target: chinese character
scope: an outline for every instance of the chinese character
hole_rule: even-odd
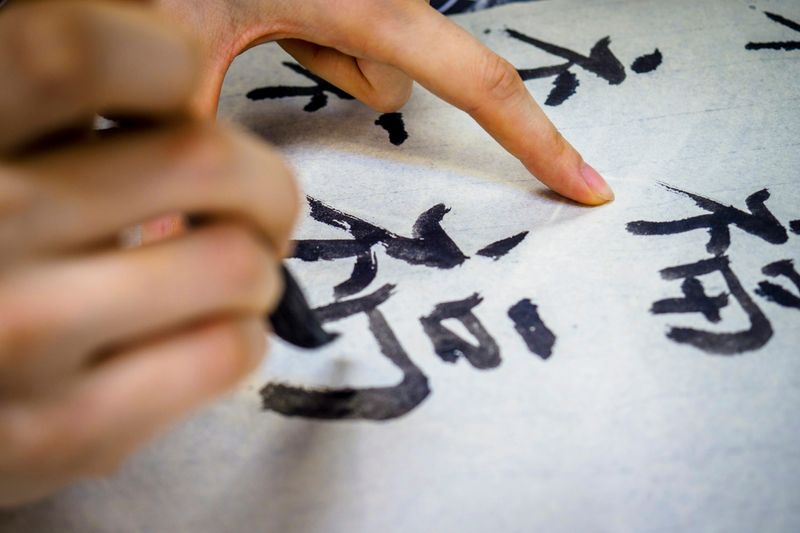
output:
[[[303,96],[311,96],[310,100],[303,109],[307,112],[314,112],[326,106],[328,102],[328,93],[335,95],[341,99],[353,101],[354,97],[295,63],[289,62],[281,62],[284,66],[314,82],[313,86],[276,86],[257,88],[247,93],[247,97],[252,100],[272,99]]]
[[[732,206],[726,206],[704,197],[664,185],[669,190],[686,196],[692,199],[696,205],[709,213],[680,220],[662,222],[636,221],[628,223],[626,227],[629,232],[638,235],[664,235],[682,233],[697,229],[707,229],[710,238],[706,247],[709,253],[717,255],[724,253],[730,245],[730,235],[729,226],[734,225],[740,229],[767,242],[774,244],[784,244],[788,239],[787,231],[764,204],[770,195],[766,188],[752,194],[745,200],[749,213]]]
[[[770,322],[761,310],[749,296],[732,270],[728,257],[723,255],[691,263],[668,268],[661,271],[661,277],[666,280],[683,279],[682,289],[684,297],[656,301],[651,309],[654,314],[675,313],[702,313],[710,322],[720,322],[719,310],[728,305],[728,297],[725,293],[712,297],[707,296],[697,277],[716,272],[720,273],[724,279],[730,293],[748,317],[750,325],[748,329],[742,331],[719,333],[689,328],[672,327],[666,336],[679,343],[690,344],[708,353],[730,355],[758,349],[765,345],[771,337],[773,332]]]
[[[536,47],[548,53],[563,58],[565,62],[550,66],[528,69],[517,69],[524,82],[531,79],[555,77],[553,87],[546,100],[544,105],[555,106],[560,105],[575,93],[580,83],[575,73],[571,70],[573,66],[577,66],[600,77],[612,85],[621,84],[626,78],[625,68],[610,49],[610,37],[605,37],[596,42],[587,56],[577,53],[566,48],[539,40],[512,29],[507,29],[506,33],[512,38]],[[663,60],[661,52],[656,48],[653,53],[641,56],[635,60],[631,67],[636,73],[646,73],[656,70]]]
[[[731,355],[759,349],[765,345],[773,335],[772,325],[760,308],[749,295],[731,268],[731,261],[725,253],[730,245],[730,226],[735,226],[750,235],[771,244],[779,245],[788,242],[787,230],[765,205],[771,194],[766,188],[753,193],[745,200],[747,211],[724,205],[705,197],[662,184],[668,190],[688,197],[707,213],[683,219],[668,221],[636,221],[626,224],[627,231],[636,235],[671,235],[704,228],[710,236],[706,248],[713,257],[688,264],[667,268],[660,272],[664,280],[682,279],[682,297],[659,300],[651,307],[652,314],[699,313],[710,323],[719,323],[722,319],[720,311],[729,305],[731,297],[747,315],[750,326],[745,330],[721,333],[689,328],[672,327],[666,336],[677,342],[691,345],[708,353]],[[769,281],[762,281],[755,293],[784,307],[800,307],[800,297]],[[794,269],[791,261],[786,260],[769,264],[761,270],[770,277],[786,276],[800,290],[800,276]],[[729,293],[709,295],[698,277],[719,272],[727,285]],[[788,225],[795,234],[795,220]]]
[[[351,276],[334,287],[334,302],[314,310],[321,321],[327,323],[358,314],[367,315],[370,331],[377,342],[381,353],[404,373],[398,384],[390,387],[344,388],[335,389],[315,388],[310,389],[279,383],[269,383],[261,389],[262,407],[285,415],[325,419],[358,419],[383,420],[402,416],[421,404],[430,393],[428,379],[408,356],[379,307],[393,295],[396,285],[386,285],[369,295],[346,299],[366,289],[376,277],[378,264],[374,248],[381,245],[388,256],[415,267],[452,269],[469,259],[440,225],[449,209],[438,203],[421,214],[413,225],[411,237],[402,236],[309,197],[312,219],[349,233],[350,239],[310,239],[297,241],[293,257],[305,261],[356,259]],[[423,330],[430,340],[435,354],[445,362],[456,363],[461,357],[479,371],[494,368],[501,364],[500,347],[473,311],[484,300],[477,292],[464,299],[439,303],[419,320]],[[528,299],[522,299],[509,309],[508,316],[530,351],[545,360],[551,356],[556,337],[540,318],[537,306]],[[519,245],[528,235],[528,231],[488,244],[475,254],[497,261]],[[447,320],[456,320],[462,324],[477,343],[464,339],[445,325]]]

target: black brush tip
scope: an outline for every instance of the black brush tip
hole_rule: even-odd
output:
[[[309,305],[299,286],[285,265],[282,265],[282,270],[284,285],[284,293],[275,310],[269,315],[268,319],[275,334],[287,342],[299,347],[309,349],[322,347],[335,339],[337,335],[326,332],[323,328],[321,323]]]

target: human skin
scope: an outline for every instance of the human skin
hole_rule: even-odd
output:
[[[607,185],[556,130],[532,98],[512,66],[420,0],[157,0],[150,2],[99,0],[31,0],[14,3],[0,11],[0,226],[0,504],[13,505],[43,496],[76,479],[112,472],[134,449],[184,415],[229,390],[256,365],[266,348],[262,316],[273,307],[282,289],[278,269],[298,213],[300,196],[290,170],[275,150],[253,136],[213,122],[222,80],[234,56],[248,48],[273,39],[305,66],[378,111],[396,111],[410,97],[412,79],[469,114],[538,178],[560,194],[594,206],[614,197]],[[147,126],[100,136],[91,130],[98,113]],[[120,248],[118,237],[124,229],[144,222],[141,247]],[[200,215],[207,224],[186,230],[173,213]]]
[[[398,110],[409,98],[413,80],[451,104],[468,113],[511,154],[519,159],[531,173],[550,188],[568,198],[587,205],[598,205],[613,199],[613,192],[604,180],[561,135],[532,97],[513,66],[422,0],[154,0],[153,4],[196,36],[203,46],[204,76],[194,102],[198,110],[214,114],[225,73],[236,55],[257,44],[274,40],[304,66],[377,111],[388,112]]]
[[[0,11],[0,143],[0,504],[13,505],[41,497],[76,479],[111,472],[135,448],[190,411],[226,392],[252,370],[266,350],[263,315],[273,307],[282,290],[279,269],[299,209],[300,197],[290,170],[275,150],[248,134],[192,116],[191,102],[201,75],[196,44],[151,9],[120,2],[54,0],[16,3]],[[208,221],[204,226],[147,246],[120,248],[117,237],[124,228],[172,211],[200,215]],[[147,120],[150,127],[98,137],[90,125],[98,112]]]

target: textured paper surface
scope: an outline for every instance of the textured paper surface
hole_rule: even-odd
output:
[[[0,515],[2,531],[461,531],[797,531],[800,527],[800,457],[797,452],[800,397],[800,312],[756,294],[759,283],[767,280],[798,294],[788,277],[768,277],[761,268],[780,259],[800,262],[800,239],[789,223],[800,218],[800,92],[800,50],[746,48],[747,43],[799,41],[800,33],[765,16],[766,11],[800,22],[800,4],[793,1],[564,1],[507,6],[454,19],[522,70],[561,64],[565,61],[509,36],[508,28],[584,55],[605,35],[627,78],[615,85],[576,65],[569,68],[580,83],[571,97],[545,110],[569,140],[609,179],[618,196],[613,204],[592,210],[552,196],[465,115],[418,88],[402,112],[408,139],[397,147],[375,122],[380,114],[329,93],[326,107],[306,113],[310,96],[253,101],[245,95],[255,88],[280,85],[312,86],[309,80],[280,64],[290,59],[272,44],[248,52],[235,63],[226,82],[221,115],[245,125],[280,147],[294,164],[307,195],[406,238],[418,215],[440,202],[450,208],[441,225],[468,259],[451,270],[406,264],[376,244],[377,277],[358,297],[391,283],[397,288],[380,310],[410,358],[428,380],[430,396],[403,417],[385,421],[315,421],[262,411],[258,392],[268,381],[331,387],[390,387],[401,373],[381,354],[362,314],[326,326],[342,335],[332,346],[311,354],[274,342],[272,356],[242,390],[197,415],[138,454],[113,479],[83,483],[43,503]],[[663,280],[660,270],[711,258],[706,229],[661,236],[632,235],[625,226],[634,220],[668,221],[710,214],[664,184],[746,211],[746,197],[766,187],[770,195],[765,204],[786,232],[786,242],[774,244],[732,225],[726,255],[744,291],[770,324],[772,335],[762,347],[734,355],[716,355],[666,337],[671,326],[718,332],[747,330],[748,318],[732,295],[717,324],[698,313],[652,314],[655,301],[682,297],[681,280]],[[473,311],[498,346],[502,363],[493,369],[476,369],[461,357],[454,365],[438,357],[419,320],[439,303],[467,298],[477,292],[484,299]],[[334,302],[333,287],[351,275],[353,258],[324,262],[289,262],[315,306]],[[547,360],[529,351],[507,315],[510,307],[527,297],[557,339]],[[347,232],[305,217],[297,239],[349,239]],[[487,244],[528,231],[519,245],[497,261],[475,254]],[[655,70],[637,75],[630,65],[658,48],[664,60]],[[698,276],[708,296],[731,292],[721,274]],[[549,96],[553,77],[526,83],[541,103]],[[447,323],[460,336],[464,327]]]

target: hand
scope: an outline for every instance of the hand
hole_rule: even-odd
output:
[[[263,316],[282,292],[278,260],[285,252],[300,200],[289,170],[275,152],[244,133],[185,118],[197,76],[196,49],[148,9],[126,2],[54,0],[19,3],[0,11],[0,259],[0,504],[16,504],[45,494],[78,477],[108,472],[137,446],[183,414],[227,390],[253,367],[264,352]],[[210,223],[146,247],[120,249],[116,240],[122,229],[159,215],[174,212],[197,213]],[[149,120],[150,128],[107,136],[92,136],[90,126],[97,112]]]
[[[207,112],[214,111],[224,75],[231,61],[240,52],[262,42],[277,40],[284,49],[307,68],[376,110],[384,112],[398,110],[410,96],[412,78],[440,97],[468,113],[531,172],[556,192],[579,202],[596,205],[613,199],[613,193],[604,180],[561,135],[533,99],[513,66],[421,0],[155,0],[154,2],[203,41],[206,54],[204,82],[195,103]]]

